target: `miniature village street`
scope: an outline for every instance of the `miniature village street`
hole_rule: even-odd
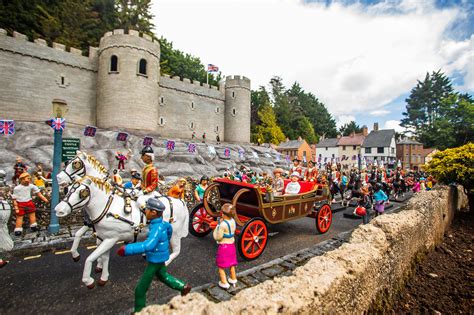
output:
[[[103,287],[99,287],[89,290],[80,282],[85,257],[92,251],[84,247],[80,247],[81,258],[80,262],[74,263],[69,252],[46,253],[37,258],[13,257],[10,262],[16,267],[0,269],[0,276],[4,285],[2,289],[2,297],[3,301],[0,305],[0,314],[111,314],[130,313],[133,302],[133,293],[136,280],[142,272],[147,262],[140,256],[121,258],[116,253],[118,245],[113,248],[109,265],[111,276],[109,282]],[[361,223],[361,218],[348,218],[346,214],[352,214],[354,207],[349,207],[344,209],[336,204],[334,208],[333,224],[330,231],[319,236],[316,231],[314,220],[302,219],[272,226],[269,228],[270,240],[264,253],[256,260],[248,262],[239,259],[239,273],[240,273],[292,253],[312,247],[324,241],[332,239],[342,232],[349,231]],[[168,271],[179,278],[186,279],[192,286],[198,288],[211,282],[209,275],[215,274],[215,266],[213,262],[215,254],[215,244],[210,235],[203,238],[188,237],[183,240],[182,253],[170,266]],[[150,304],[165,303],[178,293],[155,281],[150,289],[148,296]],[[398,210],[404,203],[391,202],[394,206],[387,209],[387,213]],[[25,302],[25,295],[36,302],[34,309]],[[251,281],[261,282],[250,275]],[[214,291],[219,298],[219,292]]]

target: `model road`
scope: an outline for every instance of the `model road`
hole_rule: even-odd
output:
[[[135,286],[143,272],[146,262],[141,256],[121,257],[116,255],[117,245],[113,249],[109,266],[110,275],[109,282],[103,287],[99,287],[89,290],[81,282],[84,260],[91,251],[84,247],[80,246],[81,261],[74,263],[69,253],[61,254],[46,253],[37,258],[13,258],[5,268],[0,269],[0,283],[1,293],[0,314],[117,314],[133,308]],[[296,251],[304,249],[335,236],[341,232],[350,230],[360,224],[362,220],[345,218],[342,213],[349,212],[354,208],[348,208],[334,212],[332,226],[324,236],[317,233],[314,219],[305,218],[276,225],[269,226],[269,237],[265,251],[258,259],[249,262],[239,259],[238,271],[242,271]],[[211,234],[201,239],[190,235],[183,240],[181,255],[167,268],[171,274],[189,283],[194,287],[218,281],[215,259],[216,246]],[[179,293],[168,288],[156,280],[148,292],[148,304],[164,303]],[[395,209],[403,205],[402,203],[393,203]],[[99,274],[93,274],[94,279],[98,280]],[[337,210],[337,205],[332,206]]]

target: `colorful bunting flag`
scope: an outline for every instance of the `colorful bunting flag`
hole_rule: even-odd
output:
[[[168,140],[166,144],[166,147],[168,151],[174,151],[175,147],[175,141],[171,140]]]
[[[85,136],[94,137],[96,134],[97,128],[93,126],[86,126],[84,130],[84,134]]]
[[[14,120],[0,120],[0,134],[9,135],[13,135],[15,132],[15,127]]]
[[[192,143],[191,142],[188,146],[188,152],[191,153],[196,153],[196,144]]]
[[[129,134],[124,132],[119,132],[117,135],[117,141],[126,141],[128,137]]]
[[[209,155],[216,155],[216,151],[214,147],[215,146],[208,146],[208,151]]]
[[[145,138],[144,136],[143,145],[144,146],[151,146],[153,141],[153,138],[152,137],[146,136]]]
[[[51,119],[51,127],[55,130],[61,131],[65,129],[65,119],[63,118],[53,118],[55,119]]]
[[[244,158],[245,151],[243,149],[239,149],[239,156],[241,159]]]
[[[231,153],[229,148],[225,148],[224,152],[224,156],[228,158],[230,157],[230,153]]]
[[[253,150],[252,154],[255,159],[256,159],[260,158],[258,157],[258,153],[254,151]]]

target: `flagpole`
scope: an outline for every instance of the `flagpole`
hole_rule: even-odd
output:
[[[209,82],[209,68],[206,73],[207,73],[206,78],[206,83],[208,86]]]

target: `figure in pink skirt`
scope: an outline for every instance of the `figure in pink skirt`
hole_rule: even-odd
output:
[[[236,224],[233,218],[234,214],[233,204],[227,203],[222,206],[222,217],[217,224],[213,232],[213,236],[218,244],[218,247],[216,257],[216,264],[218,268],[220,280],[218,284],[220,288],[226,289],[230,288],[230,283],[234,286],[236,285],[237,281],[236,273],[237,259],[234,234],[236,228]],[[230,273],[230,278],[227,280],[226,269],[229,269]]]

